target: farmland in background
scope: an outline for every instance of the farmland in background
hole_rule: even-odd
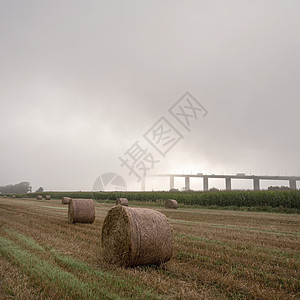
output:
[[[300,223],[298,214],[288,214],[205,209],[194,206],[175,210],[165,209],[157,201],[146,202],[141,199],[130,200],[130,206],[154,207],[167,216],[173,228],[174,247],[172,260],[161,266],[142,266],[135,268],[123,268],[108,264],[102,254],[101,243],[101,228],[106,214],[113,205],[112,200],[95,202],[96,220],[94,224],[67,224],[67,205],[61,204],[61,200],[41,200],[18,198],[0,198],[0,299],[300,299]],[[133,193],[130,195],[152,195],[145,193]]]
[[[264,211],[300,213],[300,191],[219,191],[215,192],[93,192],[46,192],[38,194],[45,196],[46,194],[50,194],[52,198],[60,199],[64,196],[68,196],[74,198],[92,198],[98,201],[110,200],[114,201],[119,197],[124,197],[131,201],[145,201],[156,202],[158,206],[163,206],[164,200],[169,199],[175,199],[182,207],[191,206],[197,206],[213,208],[248,209],[250,208],[257,211]],[[38,193],[32,193],[30,194],[17,195],[17,197],[36,197]]]

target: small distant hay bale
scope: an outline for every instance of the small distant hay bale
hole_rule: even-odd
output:
[[[44,198],[40,195],[39,195],[35,198],[38,200],[42,200]]]
[[[95,219],[95,210],[94,203],[92,199],[70,199],[69,201],[68,214],[68,222],[73,224],[78,223],[93,223]]]
[[[110,210],[105,218],[102,230],[102,244],[104,257],[108,262],[122,266],[131,267],[139,265],[160,264],[171,260],[173,250],[172,241],[172,229],[166,216],[156,210],[144,208],[134,208],[118,205]]]
[[[3,198],[7,198],[6,194],[5,196],[4,194]]]
[[[45,198],[45,200],[51,200],[51,196],[50,195],[46,195]]]
[[[62,197],[62,204],[69,204],[69,203],[72,198],[68,197]]]
[[[12,195],[12,198],[16,198],[16,195]]]
[[[178,208],[178,204],[176,200],[172,199],[167,199],[165,202],[165,207],[168,208],[172,209],[176,209]]]
[[[128,199],[126,198],[118,198],[116,202],[116,205],[120,204],[118,205],[128,206]]]

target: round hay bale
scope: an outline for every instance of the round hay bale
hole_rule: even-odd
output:
[[[12,198],[16,198],[16,196],[14,195],[12,195]]]
[[[92,199],[70,199],[69,203],[68,212],[68,222],[71,223],[93,223],[95,219],[95,210],[94,203]]]
[[[51,198],[51,196],[50,195],[46,195],[45,198],[45,200],[50,200]]]
[[[62,197],[62,204],[69,204],[69,203],[71,199],[70,197]]]
[[[159,212],[152,209],[142,208],[132,208],[119,205],[112,208],[108,213],[104,221],[102,229],[102,244],[105,260],[111,263],[127,267],[131,266],[155,264],[160,264],[171,260],[173,250],[172,241],[172,229],[166,216]]]
[[[176,200],[172,199],[167,199],[165,202],[165,207],[167,208],[176,209],[178,208],[178,204]]]
[[[116,205],[120,204],[118,205],[128,206],[128,199],[126,198],[118,198],[116,202]]]
[[[39,195],[35,198],[38,200],[42,200],[43,199],[41,195]]]
[[[5,196],[4,194],[3,198],[7,198],[6,194]]]

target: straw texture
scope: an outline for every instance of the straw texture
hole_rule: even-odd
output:
[[[69,203],[71,199],[70,197],[62,197],[62,204],[69,204]]]
[[[93,223],[95,219],[95,212],[94,203],[92,199],[70,199],[69,203],[68,212],[68,222],[71,223]]]
[[[117,205],[110,210],[105,218],[102,230],[102,245],[105,259],[111,263],[126,266],[132,266],[154,264],[160,264],[169,261],[171,258],[173,249],[172,244],[172,230],[167,218],[161,213],[152,209],[142,208],[130,208],[125,206]]]
[[[118,205],[128,206],[128,199],[126,198],[118,198],[116,202],[116,205],[120,204]]]
[[[51,198],[51,196],[50,195],[46,195],[45,198],[45,200],[50,200]]]
[[[41,195],[39,195],[35,198],[38,200],[42,200],[43,199]]]
[[[165,201],[165,207],[167,208],[176,209],[178,208],[178,204],[176,200],[170,199],[169,199]]]

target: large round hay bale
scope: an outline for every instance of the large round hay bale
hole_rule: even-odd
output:
[[[120,204],[118,205],[128,206],[128,199],[126,198],[118,198],[116,202],[116,205]]]
[[[124,266],[131,266],[155,264],[160,264],[169,261],[172,255],[173,248],[172,245],[172,229],[166,216],[159,212],[152,209],[142,208],[132,208],[119,205],[112,208],[108,213],[104,221],[102,229],[102,244],[104,257],[108,262]]]
[[[39,195],[35,198],[38,200],[42,200],[43,199],[41,195]]]
[[[51,198],[51,196],[50,195],[46,195],[45,198],[45,200],[50,200]]]
[[[68,222],[71,223],[93,223],[95,219],[95,210],[94,203],[92,199],[70,199],[69,203],[68,212]]]
[[[176,209],[178,208],[178,204],[176,200],[172,199],[167,199],[165,202],[165,207],[167,208]]]
[[[69,203],[71,199],[70,197],[62,197],[62,204],[69,204]]]

